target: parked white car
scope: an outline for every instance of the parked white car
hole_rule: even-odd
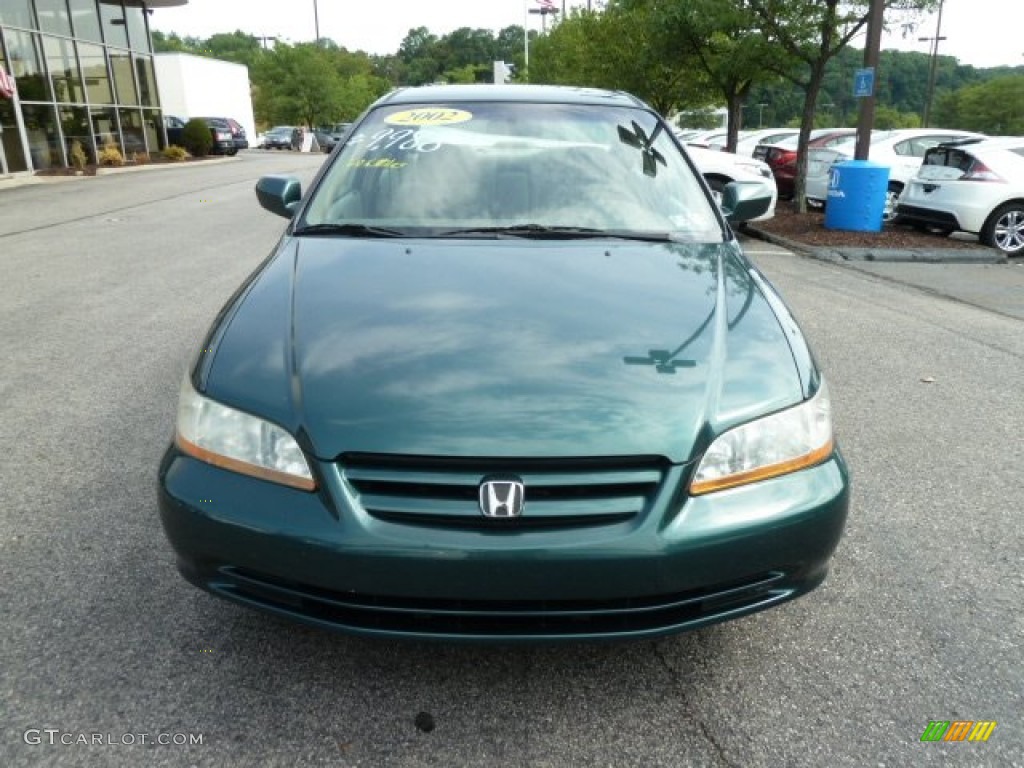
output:
[[[688,145],[686,150],[710,187],[716,201],[720,203],[722,192],[727,184],[733,181],[760,181],[770,188],[772,193],[772,202],[767,211],[754,221],[769,219],[774,216],[778,196],[776,183],[769,166],[762,161],[730,153]]]
[[[985,138],[981,134],[951,129],[937,129],[905,129],[875,132],[872,137],[868,159],[872,162],[886,165],[890,168],[887,198],[883,215],[883,222],[893,221],[896,202],[907,183],[917,172],[927,150],[940,144],[963,138]],[[822,207],[827,199],[829,177],[832,164],[853,159],[855,154],[856,136],[823,150],[816,150],[809,153],[806,186],[806,199],[812,205]]]
[[[1024,255],[1024,138],[1014,137],[939,146],[928,150],[917,174],[906,186],[897,204],[896,213],[900,222],[944,232],[962,231],[978,235],[981,242],[1012,256]]]
[[[726,129],[722,128],[695,132],[682,130],[682,129],[675,131],[676,135],[687,145],[718,150],[724,148],[727,140],[728,133]]]
[[[741,132],[737,143],[736,154],[753,157],[756,147],[762,144],[774,144],[799,136],[799,129],[793,128],[771,128],[746,131]]]

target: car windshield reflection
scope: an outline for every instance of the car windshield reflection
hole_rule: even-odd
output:
[[[434,109],[385,108],[374,111],[351,136],[315,191],[296,232],[315,225],[358,224],[432,236],[468,235],[581,236],[603,233],[619,237],[722,240],[722,227],[692,168],[654,115],[641,109],[578,109],[564,105],[537,104],[528,111],[499,102]]]

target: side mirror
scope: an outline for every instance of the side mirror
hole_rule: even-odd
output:
[[[738,224],[758,217],[767,212],[771,204],[772,194],[770,182],[753,181],[735,181],[728,183],[722,193],[721,208],[727,220],[732,224]]]
[[[301,183],[296,177],[291,176],[270,175],[259,178],[255,188],[258,201],[263,208],[271,212],[288,219],[292,218],[299,205],[302,196]]]

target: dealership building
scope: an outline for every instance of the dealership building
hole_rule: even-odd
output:
[[[100,149],[113,142],[126,157],[164,148],[166,140],[157,85],[149,23],[153,9],[184,5],[188,0],[0,0],[0,174],[13,174],[71,165],[70,152],[77,143],[92,163]]]

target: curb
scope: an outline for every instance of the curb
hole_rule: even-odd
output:
[[[110,167],[97,168],[95,175],[37,175],[29,172],[0,176],[0,190],[34,185],[71,182],[111,175],[172,169],[191,168],[208,165],[239,161],[240,157],[236,155],[228,157],[215,157],[193,162],[167,163],[148,163],[136,166]]]
[[[745,234],[819,260],[835,263],[854,262],[887,262],[953,264],[1005,264],[1010,263],[1006,255],[995,249],[980,245],[975,248],[959,249],[946,248],[918,249],[869,248],[861,247],[839,248],[812,246],[767,232],[748,223],[742,230]]]

